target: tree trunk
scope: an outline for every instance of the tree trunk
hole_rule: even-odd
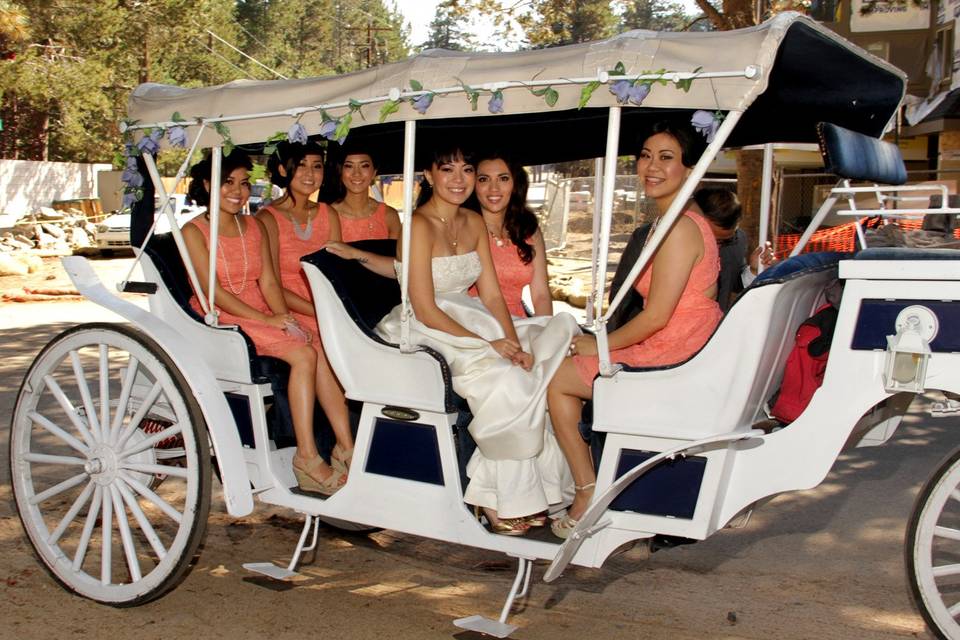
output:
[[[738,197],[741,204],[742,215],[740,226],[748,236],[750,250],[758,244],[763,156],[763,150],[740,150],[737,155],[737,170],[738,180],[737,185]]]

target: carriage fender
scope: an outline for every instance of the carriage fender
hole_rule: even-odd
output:
[[[209,366],[182,339],[170,325],[143,309],[115,295],[107,290],[85,258],[76,255],[62,258],[63,267],[79,292],[91,301],[115,313],[131,323],[157,343],[173,361],[189,385],[203,413],[221,475],[224,497],[228,513],[236,517],[247,515],[253,511],[253,499],[239,435],[234,427],[235,421],[222,390]]]

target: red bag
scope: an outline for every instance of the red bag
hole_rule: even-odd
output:
[[[772,417],[783,423],[789,423],[795,420],[805,409],[814,393],[822,384],[828,360],[829,348],[837,318],[837,309],[829,304],[824,304],[812,317],[805,321],[797,330],[795,345],[788,357],[781,386],[776,395],[771,412]]]

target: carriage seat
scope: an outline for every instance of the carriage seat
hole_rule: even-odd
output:
[[[430,348],[420,346],[413,354],[400,353],[398,345],[388,343],[373,331],[376,324],[400,302],[400,288],[397,280],[378,275],[357,262],[343,259],[329,252],[322,250],[301,258],[314,295],[320,329],[327,357],[349,399],[452,413],[458,411],[457,395],[453,392],[449,367],[442,355]],[[394,256],[396,249],[396,240],[366,240],[350,243],[356,247],[381,255]]]
[[[624,367],[614,378],[597,378],[594,383],[595,430],[645,434],[673,438],[695,439],[740,429],[746,430],[763,416],[763,405],[778,387],[798,326],[811,315],[822,301],[824,291],[837,277],[837,264],[845,254],[806,254],[787,260],[761,275],[734,303],[704,347],[685,362],[661,367]]]

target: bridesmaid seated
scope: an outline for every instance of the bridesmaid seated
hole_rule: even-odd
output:
[[[356,260],[372,271],[387,277],[396,278],[392,258],[361,250],[344,243],[370,239],[396,239],[400,237],[401,223],[396,210],[370,196],[370,189],[377,175],[377,169],[372,151],[361,143],[348,141],[340,152],[340,157],[334,165],[337,182],[333,188],[334,194],[328,198],[339,219],[341,230],[341,242],[334,241],[327,245],[327,250],[345,259]]]
[[[310,333],[317,356],[315,383],[316,395],[335,435],[336,443],[331,453],[331,464],[340,472],[347,473],[352,459],[354,445],[347,403],[342,389],[327,361],[319,335],[319,329],[310,288],[300,263],[301,257],[322,249],[330,239],[338,239],[340,232],[338,217],[324,204],[311,201],[310,196],[320,189],[323,181],[324,151],[317,143],[281,143],[267,161],[272,183],[284,190],[283,195],[260,209],[257,216],[267,232],[273,260],[286,303],[299,324]]]
[[[487,230],[490,249],[503,297],[512,316],[527,317],[528,313],[522,301],[523,288],[529,285],[533,306],[533,316],[553,316],[553,305],[549,288],[545,245],[536,217],[526,205],[528,177],[523,167],[498,152],[479,155],[474,195],[464,206],[480,212]],[[469,294],[477,295],[476,287],[472,287]]]
[[[678,218],[634,285],[644,299],[643,311],[608,335],[611,361],[636,366],[656,366],[680,362],[693,355],[706,343],[722,316],[716,298],[719,267],[718,248],[710,227],[693,200],[683,203],[685,213]],[[548,404],[557,439],[571,468],[575,483],[576,495],[566,515],[552,523],[552,530],[558,537],[567,538],[591,502],[596,477],[588,447],[579,434],[578,426],[583,400],[592,399],[592,381],[598,373],[597,343],[594,337],[584,335],[573,338],[570,355],[555,373],[548,389]],[[660,215],[668,210],[705,148],[705,139],[687,122],[662,121],[654,124],[651,134],[643,140],[637,162],[639,182],[646,196],[655,199]]]
[[[328,495],[337,491],[346,480],[343,473],[330,467],[319,455],[313,435],[314,386],[316,377],[317,354],[310,335],[290,312],[275,272],[267,235],[261,221],[241,214],[250,194],[249,171],[253,168],[249,157],[235,149],[222,161],[219,211],[215,308],[220,324],[240,326],[253,343],[258,355],[276,357],[290,364],[288,392],[297,446],[293,461],[293,471],[301,489]],[[184,226],[183,233],[189,254],[203,290],[196,294],[208,296],[210,217],[207,212]],[[189,194],[198,204],[209,207],[212,164],[207,158],[192,167]],[[195,294],[190,303],[198,313],[202,313],[198,299]]]

